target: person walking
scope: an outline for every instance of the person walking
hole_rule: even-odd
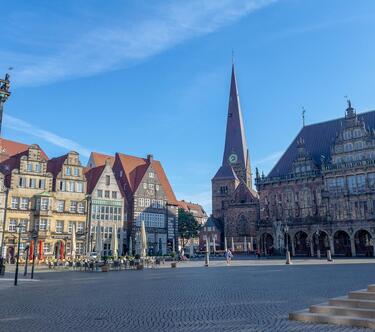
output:
[[[231,260],[233,256],[232,251],[231,253],[230,249],[227,249],[226,253],[225,251],[225,256],[227,264],[228,265],[230,265],[231,261]]]

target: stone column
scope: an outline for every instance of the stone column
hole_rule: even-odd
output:
[[[334,241],[333,237],[330,237],[329,235],[329,241],[330,245],[331,255],[335,255]]]
[[[311,236],[310,241],[310,249],[311,257],[314,257],[314,241],[313,236]]]
[[[351,251],[352,257],[356,257],[356,252],[355,243],[355,239],[353,235],[351,238]]]
[[[295,247],[294,240],[294,236],[292,237],[291,235],[290,239],[291,243],[292,255],[294,258],[295,254]]]

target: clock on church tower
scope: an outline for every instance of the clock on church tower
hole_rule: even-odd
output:
[[[237,162],[238,160],[238,158],[236,154],[234,153],[232,153],[229,157],[229,163],[233,164]]]

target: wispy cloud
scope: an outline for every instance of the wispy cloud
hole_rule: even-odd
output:
[[[257,166],[262,166],[262,165],[274,163],[282,156],[283,152],[284,151],[276,151],[278,152],[274,152],[260,159],[256,160],[255,160],[253,164]]]
[[[70,139],[62,137],[51,132],[37,127],[13,116],[5,115],[6,127],[20,132],[26,133],[32,136],[36,137],[56,146],[63,148],[67,150],[73,150],[79,153],[85,157],[89,157],[91,151]]]
[[[35,38],[34,44],[38,45],[43,52],[26,53],[21,51],[7,50],[0,51],[0,64],[11,64],[15,67],[14,78],[18,85],[38,85],[61,80],[92,75],[107,71],[126,67],[138,62],[143,61],[189,39],[211,33],[277,0],[208,0],[204,1],[196,0],[178,1],[159,2],[157,7],[149,8],[147,17],[127,18],[124,22],[118,19],[119,15],[125,14],[127,9],[124,3],[123,12],[119,11],[111,23],[105,22],[88,29],[87,24],[77,22],[69,21],[68,30],[72,31],[72,24],[76,26],[75,34],[66,36],[57,30],[56,26],[49,27],[38,27],[43,36],[38,36],[34,33],[26,38]],[[57,37],[50,50],[43,42],[48,34],[52,28]],[[25,16],[19,15],[23,20],[21,26],[25,27]],[[63,30],[66,25],[61,25],[61,19],[57,21]],[[26,43],[26,41],[21,38],[21,43]]]

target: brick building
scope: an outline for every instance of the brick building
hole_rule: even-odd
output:
[[[244,237],[257,239],[252,243],[265,253],[283,252],[287,244],[292,255],[311,256],[320,254],[324,256],[329,248],[334,255],[349,256],[372,256],[374,252],[375,222],[375,111],[357,114],[349,101],[344,117],[320,123],[304,126],[269,174],[265,176],[256,169],[255,183],[258,191],[253,190],[250,166],[250,156],[248,151],[238,94],[234,67],[232,73],[224,154],[222,165],[212,180],[212,205],[213,217],[223,226],[223,235],[228,239],[233,236],[235,240],[235,250],[242,250],[241,244]]]
[[[246,139],[238,92],[234,64],[232,69],[225,143],[222,164],[212,180],[212,209],[213,217],[217,219],[223,230],[223,236],[227,238],[233,238],[236,250],[243,251],[244,239],[256,238],[256,225],[259,215],[259,205],[258,194],[252,187],[252,177],[250,163],[250,155]]]
[[[303,127],[297,136],[267,177],[261,175],[257,172],[256,183],[260,197],[260,223],[258,239],[263,251],[267,251],[271,247],[281,249],[285,247],[284,227],[288,226],[289,248],[293,255],[316,255],[318,251],[324,255],[329,248],[334,255],[355,256],[373,255],[375,230],[375,111],[357,115],[349,100],[345,117]]]

